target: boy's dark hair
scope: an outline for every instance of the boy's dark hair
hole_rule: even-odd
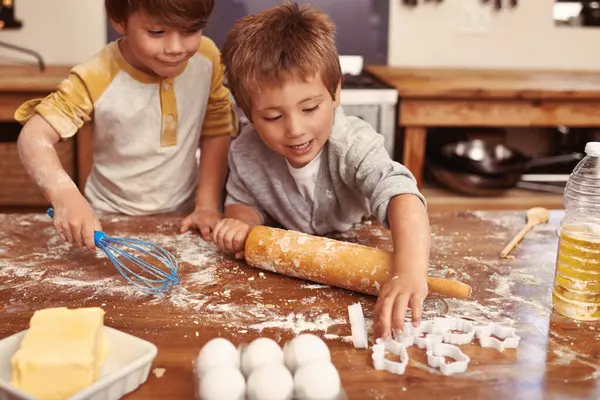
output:
[[[131,14],[138,12],[143,12],[160,23],[166,26],[185,31],[194,32],[204,28],[213,9],[215,0],[105,0],[105,5],[108,17],[116,23],[125,24]]]
[[[326,14],[313,7],[288,2],[282,5],[239,19],[230,30],[222,50],[222,58],[226,71],[228,85],[239,107],[250,117],[252,93],[259,93],[262,85],[281,85],[292,79],[304,80],[319,75],[334,100],[342,75],[335,40],[335,25]]]

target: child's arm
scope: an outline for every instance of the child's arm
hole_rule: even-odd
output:
[[[187,217],[182,223],[181,232],[185,232],[194,227],[199,230],[204,240],[208,240],[210,235],[212,225],[221,219],[221,199],[227,173],[227,155],[231,139],[229,135],[222,135],[218,136],[202,136],[200,146],[201,152],[196,201],[194,212]]]
[[[208,240],[213,226],[222,218],[221,211],[222,196],[227,172],[227,155],[231,139],[237,132],[237,117],[233,109],[229,90],[224,85],[224,72],[219,50],[211,39],[203,36],[199,52],[212,61],[212,74],[209,98],[202,128],[202,135],[200,141],[201,154],[195,210],[182,223],[181,229],[182,233],[192,228],[198,229],[205,240]]]
[[[427,272],[429,253],[429,224],[423,197],[417,187],[415,179],[408,169],[399,163],[392,160],[383,145],[383,137],[363,122],[355,122],[355,126],[335,144],[346,149],[341,166],[341,176],[345,183],[358,189],[369,201],[372,212],[380,222],[391,229],[394,245],[394,265],[390,281],[381,289],[374,316],[376,337],[388,337],[392,334],[391,329],[402,330],[407,306],[411,305],[413,323],[417,324],[421,316],[422,302],[427,294]]]
[[[416,327],[420,323],[423,303],[428,293],[427,284],[427,271],[429,259],[430,241],[430,231],[427,213],[422,201],[418,197],[411,194],[395,196],[389,203],[387,215],[392,235],[394,250],[394,263],[390,281],[381,290],[375,311],[378,323],[376,327],[377,337],[390,337],[392,331],[402,331],[404,327],[406,307],[410,305],[413,323]]]
[[[24,126],[18,138],[18,149],[23,164],[27,172],[44,193],[55,209],[54,224],[61,237],[79,247],[85,246],[91,251],[95,251],[94,236],[94,230],[101,230],[101,225],[89,204],[81,194],[75,184],[63,168],[54,146],[60,139],[60,135],[44,118],[36,114],[29,119]]]
[[[224,219],[215,224],[212,234],[213,240],[218,248],[234,253],[238,259],[242,257],[246,239],[253,226],[264,224],[267,217],[266,213],[261,207],[252,192],[252,188],[248,186],[239,173],[240,169],[245,169],[244,164],[244,152],[248,150],[238,143],[234,143],[228,156],[229,162],[229,174],[226,185],[227,193],[227,197],[225,203]]]
[[[54,146],[59,140],[71,138],[86,122],[90,122],[94,107],[94,103],[106,85],[103,80],[107,74],[95,64],[75,66],[68,77],[60,83],[56,91],[45,98],[30,100],[19,107],[15,113],[15,119],[24,124],[18,139],[18,147],[21,159],[28,174],[40,188],[55,209],[54,224],[61,237],[78,247],[85,246],[91,251],[95,251],[94,230],[101,230],[100,224],[91,207],[62,167]]]
[[[251,207],[243,204],[231,204],[225,208],[224,218],[215,225],[213,233],[213,240],[218,248],[234,253],[236,258],[243,258],[245,243],[251,229],[255,226],[262,224],[263,217],[259,213]]]

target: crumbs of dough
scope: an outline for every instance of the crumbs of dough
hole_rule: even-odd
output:
[[[166,372],[166,369],[164,368],[156,368],[151,372],[158,378],[162,378]]]

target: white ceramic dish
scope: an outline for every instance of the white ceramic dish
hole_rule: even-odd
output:
[[[157,349],[154,344],[110,327],[104,326],[105,333],[108,344],[108,351],[100,373],[100,378],[94,384],[71,397],[67,400],[116,400],[135,390],[147,380],[153,359],[157,356]],[[10,359],[17,350],[26,331],[25,330],[0,341],[0,400],[38,400],[10,385],[11,370]]]

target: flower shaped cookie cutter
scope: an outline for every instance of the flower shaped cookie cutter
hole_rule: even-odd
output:
[[[470,322],[459,318],[451,317],[445,318],[437,318],[433,320],[424,321],[416,328],[409,323],[405,324],[405,330],[395,338],[407,347],[415,345],[421,349],[426,348],[428,344],[445,342],[444,343],[461,345],[470,343],[473,339],[475,334],[475,326]],[[425,333],[427,336],[422,337]]]
[[[421,349],[426,349],[427,361],[430,366],[439,369],[442,374],[447,375],[465,372],[470,361],[469,357],[456,346],[471,343],[475,335],[479,340],[481,347],[492,347],[502,352],[507,348],[517,348],[521,338],[515,334],[517,329],[493,323],[485,326],[477,327],[471,322],[457,317],[445,317],[432,320],[422,321],[418,328],[407,322],[403,332],[388,340],[378,339],[372,347],[372,357],[374,368],[401,375],[405,372],[409,359],[406,348],[415,345]],[[362,308],[360,303],[355,303],[348,307],[353,342],[355,348],[368,348],[368,336]],[[386,350],[400,357],[400,362],[385,359]],[[456,360],[450,363],[445,363],[445,356]]]
[[[439,320],[440,325],[446,328],[443,334],[443,342],[448,344],[461,345],[471,343],[476,333],[475,326],[471,322],[460,318],[450,317]]]
[[[448,375],[465,372],[471,359],[456,346],[444,343],[435,343],[428,347],[427,352],[426,351],[428,365],[439,370],[444,375]],[[455,360],[454,362],[448,363],[445,362],[445,356]]]
[[[502,352],[508,348],[517,348],[521,339],[516,333],[516,329],[511,327],[504,326],[494,323],[488,325],[476,328],[476,335],[480,342],[481,347],[490,347]],[[503,340],[496,339],[498,338]]]
[[[373,365],[376,370],[385,370],[394,374],[403,375],[408,364],[409,359],[406,347],[401,343],[391,339],[385,340],[380,338],[376,340],[376,344],[372,346],[372,355]],[[400,357],[400,362],[389,360],[385,358],[385,352],[388,351]]]
[[[395,336],[395,340],[401,343],[406,347],[410,347],[414,345],[421,349],[427,348],[427,343],[434,342],[442,342],[444,331],[437,325],[436,325],[434,320],[429,320],[427,321],[422,321],[418,327],[414,327],[411,323],[405,323],[403,332]]]

